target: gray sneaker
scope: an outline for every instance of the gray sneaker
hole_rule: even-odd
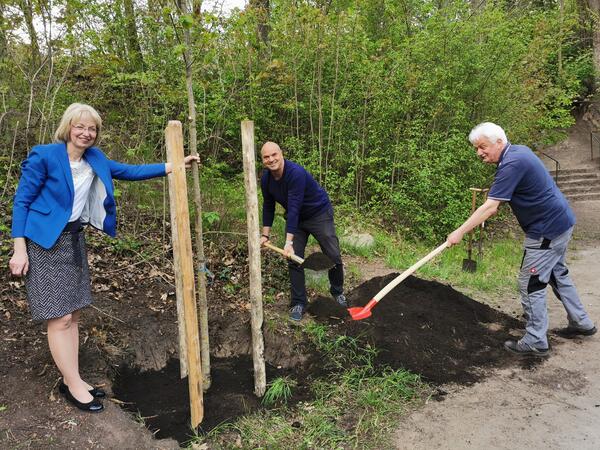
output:
[[[334,298],[338,304],[344,307],[348,307],[347,299],[346,298],[344,294],[340,294],[336,296],[334,296]]]
[[[546,357],[549,355],[549,348],[536,348],[524,343],[521,340],[517,341],[509,340],[504,343],[504,348],[512,353],[519,355],[525,356],[529,356]]]
[[[290,313],[290,320],[295,321],[297,322],[301,320],[304,312],[304,306],[300,304],[296,304],[291,308]]]

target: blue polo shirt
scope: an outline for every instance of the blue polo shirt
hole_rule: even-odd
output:
[[[527,147],[508,143],[501,154],[493,183],[488,194],[488,198],[504,202],[509,202],[511,208],[527,237],[535,239],[547,238],[551,240],[562,234],[575,224],[575,217],[566,199],[539,158]]]
[[[279,180],[275,179],[269,170],[264,170],[261,179],[261,188],[263,196],[263,226],[272,226],[276,202],[282,205],[286,211],[286,232],[294,234],[298,231],[299,222],[316,216],[328,210],[332,206],[326,192],[302,166],[286,159],[284,163],[284,171],[282,176]]]

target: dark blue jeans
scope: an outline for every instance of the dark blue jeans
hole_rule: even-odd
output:
[[[329,210],[312,218],[300,222],[298,226],[298,230],[294,235],[293,242],[294,253],[303,258],[309,235],[313,235],[319,244],[322,251],[327,256],[335,263],[334,267],[330,269],[328,273],[330,285],[330,292],[334,297],[343,293],[343,283],[344,279],[343,266],[339,244],[335,229],[333,210],[331,207]],[[305,285],[305,277],[304,270],[297,264],[291,261],[288,263],[291,286],[291,307],[300,304],[306,307],[307,299]]]

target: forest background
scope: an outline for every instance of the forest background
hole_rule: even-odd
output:
[[[359,217],[414,238],[438,239],[466,219],[470,206],[469,186],[488,186],[494,169],[479,163],[466,138],[472,126],[482,121],[495,121],[507,130],[510,140],[539,150],[563,137],[560,133],[573,123],[572,109],[589,100],[594,93],[594,65],[599,49],[598,0],[520,0],[516,1],[456,0],[251,0],[244,10],[235,9],[228,15],[204,9],[202,2],[71,0],[0,0],[0,191],[2,254],[10,252],[10,210],[21,162],[33,144],[50,142],[63,110],[72,102],[90,103],[105,119],[101,147],[111,158],[137,164],[165,159],[163,130],[169,120],[181,120],[189,132],[186,63],[195,99],[198,147],[202,162],[203,214],[207,228],[222,229],[244,221],[240,121],[247,118],[255,122],[257,146],[269,139],[280,143],[289,158],[304,165],[328,191],[341,217]],[[153,190],[142,184],[117,184],[122,215],[165,222],[168,206],[164,184],[158,180]]]

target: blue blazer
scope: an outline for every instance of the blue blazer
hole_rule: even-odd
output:
[[[74,198],[74,188],[71,170],[65,142],[35,146],[22,164],[21,176],[14,199],[12,223],[12,238],[26,237],[48,250],[54,245],[71,216]],[[110,160],[99,148],[91,147],[85,151],[83,157],[91,166],[95,174],[88,199],[81,218],[84,223],[88,223],[114,237],[116,233],[116,207],[114,196],[113,178],[125,180],[142,180],[166,175],[165,164],[133,165],[124,164]]]

